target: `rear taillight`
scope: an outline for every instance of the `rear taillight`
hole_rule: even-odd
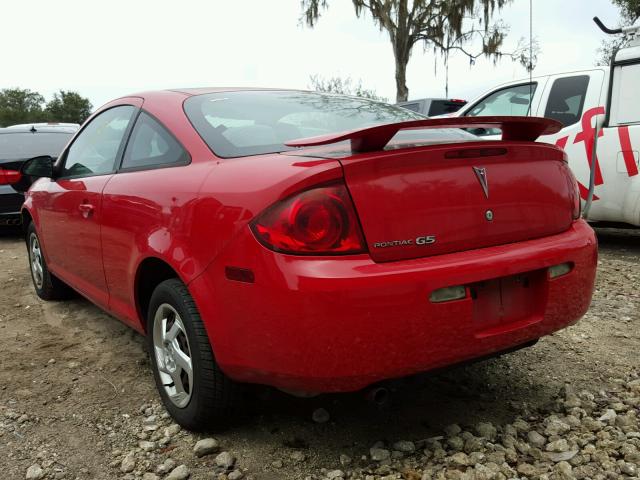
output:
[[[574,178],[574,184],[573,207],[573,219],[576,220],[580,218],[581,214],[581,198],[578,183]]]
[[[571,194],[572,208],[572,218],[575,220],[579,219],[581,215],[581,197],[579,185],[575,177],[571,171],[567,167],[567,172],[569,183],[570,190]]]
[[[314,254],[346,254],[361,253],[365,251],[363,237],[351,199],[344,184],[340,183],[311,189],[278,202],[259,215],[251,224],[252,231],[258,240],[269,249],[284,253],[313,255]]]
[[[580,188],[578,183],[572,171],[568,168],[568,164],[565,169],[566,176],[568,183],[568,190],[571,202],[572,214],[573,221],[579,219],[581,215],[581,197]],[[564,161],[568,163],[566,154],[567,153],[563,154]]]
[[[4,169],[0,168],[0,185],[9,185],[18,183],[21,179],[22,175],[19,171],[9,170]]]

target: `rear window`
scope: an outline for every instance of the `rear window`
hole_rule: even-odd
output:
[[[466,102],[455,102],[447,100],[433,100],[430,105],[429,112],[426,114],[430,117],[452,113],[456,112],[466,104]]]
[[[420,103],[408,103],[406,104],[400,104],[401,107],[412,111],[415,112],[420,112],[420,107],[421,107]]]
[[[243,91],[216,93],[194,96],[185,101],[185,111],[196,130],[217,156],[227,158],[287,151],[295,149],[284,144],[290,140],[358,129],[381,124],[423,119],[423,116],[397,106],[356,97],[341,96],[314,92],[284,91]]]
[[[22,133],[0,133],[0,159],[4,160],[15,159],[26,159],[37,156],[46,155],[57,157],[60,153],[73,134],[68,132],[44,133],[37,133],[26,132]]]

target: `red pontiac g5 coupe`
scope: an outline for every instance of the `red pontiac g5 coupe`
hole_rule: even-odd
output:
[[[412,374],[520,347],[577,321],[588,309],[594,284],[597,248],[593,231],[580,217],[580,198],[562,150],[535,141],[539,135],[557,132],[561,124],[548,119],[507,117],[427,119],[402,108],[358,98],[299,91],[231,89],[198,89],[146,93],[118,99],[95,112],[57,158],[35,157],[24,164],[23,177],[32,181],[22,212],[33,280],[38,295],[45,300],[61,298],[70,287],[146,336],[158,390],[170,414],[187,429],[206,429],[227,417],[239,382],[267,384],[293,393],[355,391],[381,380]],[[467,127],[501,128],[501,141],[482,141],[460,129]]]

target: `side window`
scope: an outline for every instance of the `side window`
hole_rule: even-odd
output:
[[[638,85],[640,85],[640,64],[630,64],[632,65],[615,66],[611,107],[611,125],[627,125],[640,123],[640,97],[638,94]]]
[[[123,158],[122,169],[135,169],[167,165],[188,163],[190,159],[189,155],[172,135],[156,120],[145,112],[141,112],[134,127]]]
[[[566,127],[579,122],[581,118],[589,83],[589,75],[581,75],[556,79],[551,88],[545,112],[545,117],[554,119],[560,122]]]
[[[116,159],[125,133],[136,108],[132,106],[118,106],[105,111],[97,116],[84,128],[67,151],[62,177],[99,175],[114,172]]]
[[[532,99],[535,93],[537,87],[537,83],[521,85],[506,88],[493,93],[483,99],[467,112],[465,116],[528,116],[530,111]]]

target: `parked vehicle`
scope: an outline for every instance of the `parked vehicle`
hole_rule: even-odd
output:
[[[637,89],[640,81],[640,21],[637,26],[625,28],[625,32],[632,37],[630,46],[617,51],[610,67],[554,74],[503,84],[483,94],[454,115],[470,117],[501,115],[535,115],[555,119],[563,124],[563,130],[543,137],[539,140],[557,145],[567,151],[570,165],[578,180],[582,199],[586,202],[589,197],[589,188],[593,165],[594,186],[593,201],[588,212],[588,221],[604,224],[619,223],[640,227],[640,178],[638,174],[640,162],[640,96]],[[473,130],[476,135],[491,136],[499,132],[493,130]]]
[[[47,128],[57,128],[78,130],[80,128],[80,124],[74,123],[45,122],[44,122],[42,123],[18,124],[5,127],[11,129],[22,129],[26,128],[30,129],[32,128],[36,129]]]
[[[20,171],[23,163],[30,158],[41,155],[48,155],[56,158],[72,136],[75,130],[45,127],[36,129],[30,126],[26,128],[0,128],[0,227],[10,225],[20,225],[21,221],[20,209],[24,200],[24,194],[16,191],[12,186],[19,183],[21,179]]]
[[[38,178],[28,192],[23,211],[32,277],[37,295],[46,300],[62,297],[69,286],[146,336],[159,395],[175,420],[188,429],[206,429],[230,418],[238,382],[267,384],[289,392],[308,393],[355,391],[381,381],[523,347],[578,320],[588,308],[594,284],[597,250],[593,231],[580,217],[577,185],[560,148],[534,142],[537,137],[561,129],[557,121],[535,118],[427,119],[404,109],[365,99],[297,91],[196,89],[147,93],[118,99],[104,106],[87,121],[54,164],[48,156],[31,159],[22,173]],[[459,129],[481,126],[503,128],[503,140],[483,141]]]
[[[455,99],[427,98],[397,103],[397,105],[415,112],[429,117],[433,117],[453,114],[461,108],[467,103],[465,100]]]

